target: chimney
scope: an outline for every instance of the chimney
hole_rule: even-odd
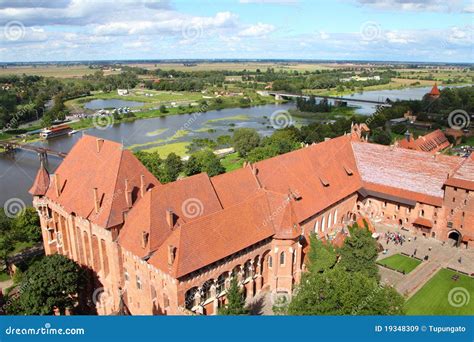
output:
[[[95,213],[98,214],[99,212],[99,208],[100,204],[99,206],[98,190],[97,188],[93,188],[94,204]]]
[[[145,176],[142,174],[140,177],[140,193],[142,198],[144,197],[145,191]]]
[[[149,234],[148,232],[143,231],[142,234],[142,248],[146,248],[147,244],[148,244]]]
[[[404,135],[406,140],[406,141],[410,142],[410,140],[411,136],[409,131],[407,130]]]
[[[97,152],[98,153],[99,153],[104,143],[104,139],[98,138],[97,140],[96,138]]]
[[[174,262],[176,254],[176,247],[172,246],[174,245],[169,245],[168,248],[168,265],[171,266]]]
[[[125,189],[124,194],[125,192],[125,198],[128,209],[129,208],[133,205],[132,204],[131,191],[129,189],[128,179],[125,179]]]
[[[175,224],[175,216],[172,210],[171,209],[167,209],[166,212],[166,219],[167,223],[170,228],[173,228]]]
[[[54,176],[55,184],[56,196],[59,197],[61,193],[60,180],[59,174],[57,172]]]

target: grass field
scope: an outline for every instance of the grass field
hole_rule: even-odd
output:
[[[378,261],[378,264],[400,272],[407,274],[416,268],[422,261],[406,256],[400,254],[396,254]]]
[[[29,75],[35,75],[47,77],[66,78],[80,78],[85,75],[92,74],[99,69],[91,69],[85,65],[81,65],[67,66],[61,65],[57,66],[53,65],[45,65],[41,66],[9,66],[9,67],[0,69],[0,76],[5,75],[13,74],[20,75],[24,74]],[[119,74],[121,71],[104,71],[104,75]]]
[[[243,159],[239,157],[237,152],[231,154],[229,154],[221,159],[221,162],[227,173],[228,172],[229,172],[242,167],[243,163]]]
[[[446,269],[441,269],[414,295],[406,303],[405,307],[407,315],[474,315],[474,279],[468,276]],[[455,275],[459,275],[459,279],[455,281],[451,278]]]

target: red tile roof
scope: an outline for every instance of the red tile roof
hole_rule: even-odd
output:
[[[192,221],[202,216],[206,216],[221,210],[222,207],[207,174],[203,173],[162,185],[158,188],[151,189],[141,201],[128,213],[126,221],[119,235],[119,243],[125,248],[140,257],[144,257],[156,250],[171,233],[174,228],[179,229],[184,223]],[[172,212],[176,223],[175,227],[170,227],[167,221],[166,216],[168,209]],[[142,238],[144,232],[149,234],[148,243],[144,248],[142,245]]]
[[[121,144],[107,140],[85,135],[71,150],[56,171],[46,194],[47,197],[63,206],[67,211],[88,219],[93,223],[105,228],[112,227],[123,223],[124,212],[128,211],[129,207],[126,202],[125,185],[128,179],[128,187],[133,203],[140,198],[141,175],[144,175],[144,182],[146,189],[160,184],[158,180],[149,172],[129,150],[124,150]],[[98,213],[95,212],[94,188],[97,188],[97,197],[99,204]],[[57,197],[56,183],[60,189],[60,193]]]
[[[443,195],[443,186],[450,172],[452,179],[469,180],[470,163],[461,164],[462,158],[441,155],[437,156],[404,149],[352,141],[349,136],[343,136],[275,157],[211,179],[204,173],[163,185],[159,183],[129,151],[123,150],[120,144],[108,141],[97,142],[97,138],[85,136],[73,148],[58,169],[60,196],[56,196],[55,181],[51,182],[46,196],[62,205],[65,209],[104,227],[110,227],[123,222],[123,213],[127,212],[125,223],[119,234],[118,242],[125,249],[140,257],[148,259],[151,264],[178,277],[185,275],[272,236],[281,239],[296,239],[301,233],[300,223],[363,188],[441,206]],[[125,180],[127,180],[134,204],[131,209],[127,206],[125,194]],[[141,197],[138,193],[142,173],[148,188],[155,185]],[[94,187],[100,206],[98,214],[94,213]],[[175,250],[175,261],[168,266],[169,250]]]
[[[149,263],[175,277],[180,277],[226,257],[258,242],[270,237],[275,233],[272,220],[265,221],[265,218],[270,218],[272,214],[267,201],[267,195],[265,191],[259,191],[255,195],[243,202],[184,224],[180,228],[175,229],[149,260]],[[172,266],[168,262],[168,255],[170,246],[176,248],[176,255]]]
[[[46,193],[49,186],[50,180],[49,174],[44,165],[42,161],[41,164],[36,176],[32,187],[30,188],[29,193],[34,196],[44,196]]]
[[[446,180],[445,184],[450,186],[457,187],[469,190],[474,191],[474,154],[471,154],[471,156],[463,161],[459,168],[457,168],[451,176]]]
[[[357,191],[361,186],[360,178],[352,150],[350,136],[342,136],[328,141],[306,147],[295,151],[256,163],[254,167],[257,171],[257,177],[264,188],[281,194],[296,193],[301,198],[292,204],[297,218],[300,222],[323,210],[345,197]],[[350,176],[345,168],[350,168],[354,173]]]
[[[414,220],[413,224],[418,225],[425,226],[423,227],[431,228],[433,227],[433,223],[428,219],[420,217],[419,217]]]
[[[372,190],[382,192],[387,190],[389,194],[406,198],[415,194],[420,202],[431,203],[436,198],[442,201],[444,194],[443,185],[447,178],[449,173],[456,169],[462,161],[462,158],[452,156],[438,155],[434,156],[430,154],[389,146],[356,142],[351,142],[357,162],[357,167],[364,182],[378,188]]]
[[[437,83],[435,83],[432,88],[429,94],[433,96],[439,96],[440,94],[440,92],[437,86]]]
[[[450,144],[447,138],[442,131],[438,129],[416,139],[410,139],[410,142],[406,139],[401,139],[398,143],[400,147],[415,150],[434,153],[449,148]]]

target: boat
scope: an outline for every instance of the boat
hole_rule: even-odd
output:
[[[70,130],[72,131],[68,132],[68,135],[72,135],[78,132],[78,130]]]
[[[40,133],[40,137],[44,139],[48,139],[68,134],[73,130],[68,125],[64,125],[52,126],[53,127],[43,129]]]

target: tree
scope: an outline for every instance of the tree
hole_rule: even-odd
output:
[[[19,241],[36,242],[41,241],[41,231],[39,219],[36,209],[32,207],[28,207],[13,219],[12,225],[14,234]]]
[[[336,252],[332,245],[329,243],[324,244],[315,234],[310,234],[310,247],[308,255],[308,262],[307,264],[309,272],[319,273],[330,269],[334,266],[337,260]]]
[[[221,315],[246,315],[250,312],[245,306],[245,300],[243,294],[239,288],[239,286],[236,277],[232,277],[229,289],[227,293],[227,297],[228,303],[222,308],[217,312]]]
[[[184,172],[187,176],[191,176],[197,174],[201,172],[201,165],[199,160],[195,153],[189,157],[189,158],[184,165]]]
[[[159,111],[164,114],[169,112],[168,111],[168,110],[166,106],[165,105],[161,105],[159,108]]]
[[[342,268],[336,267],[321,273],[315,273],[311,272],[304,274],[296,293],[288,307],[288,314],[293,315],[398,315],[403,313],[404,299],[393,288],[381,285],[373,278],[369,277],[362,273],[358,272],[347,272]]]
[[[136,154],[135,155],[140,161],[157,179],[161,179],[161,167],[162,161],[160,157],[158,152],[148,152],[138,151],[134,153]]]
[[[219,158],[211,151],[209,150],[205,150],[198,153],[199,155],[201,167],[201,171],[207,173],[210,177],[215,176],[221,174],[225,172],[225,168],[222,165]]]
[[[375,129],[373,132],[373,141],[376,143],[384,145],[390,145],[392,140],[391,135],[387,132],[383,130],[379,129]]]
[[[205,172],[211,177],[222,173],[226,170],[222,165],[218,157],[210,150],[206,149],[192,154],[184,166],[184,171],[187,176],[190,176],[201,172]]]
[[[14,310],[19,312],[10,312],[8,313],[31,315],[53,315],[55,308],[59,309],[60,313],[64,314],[67,308],[72,309],[76,303],[78,293],[84,288],[85,282],[85,278],[82,270],[78,264],[62,255],[57,254],[44,257],[31,265],[25,274],[21,283],[20,288],[22,289]]]
[[[255,129],[247,128],[241,128],[236,130],[235,130],[232,141],[233,142],[233,146],[236,152],[238,152],[241,157],[246,157],[248,153],[259,145],[260,141],[260,137]]]
[[[164,183],[175,181],[179,175],[183,168],[183,164],[180,157],[178,156],[174,153],[170,153],[164,161],[162,167],[162,173],[160,181]]]
[[[371,232],[365,227],[359,227],[356,223],[353,226],[349,228],[350,233],[350,237],[347,237],[342,247],[338,251],[340,258],[339,266],[350,272],[360,272],[372,278],[379,279],[378,268],[376,264],[377,254],[378,256],[377,247],[377,241],[371,236]]]

